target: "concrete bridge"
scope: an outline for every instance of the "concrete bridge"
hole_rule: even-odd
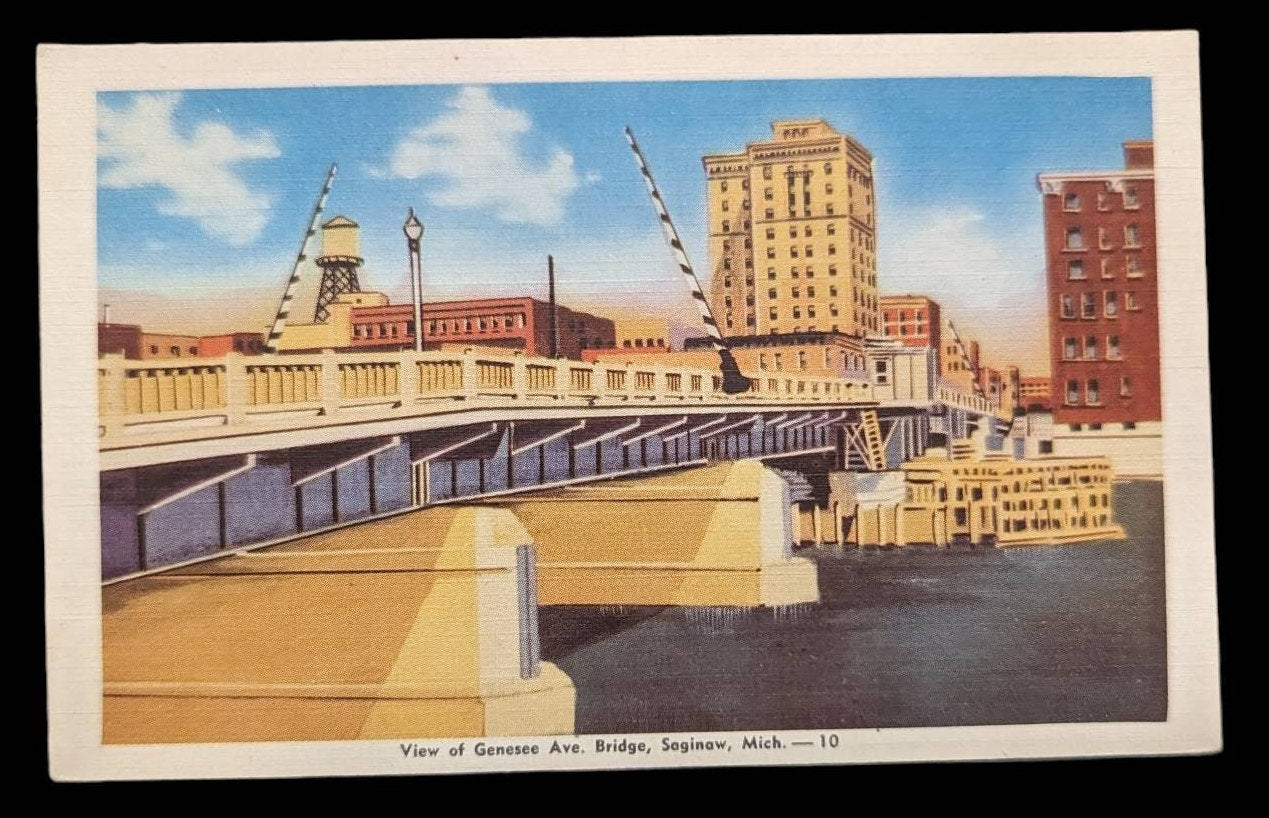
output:
[[[400,510],[738,458],[770,458],[817,451],[836,452],[843,468],[866,467],[868,456],[861,411],[876,410],[887,463],[892,465],[923,452],[932,433],[963,437],[977,418],[992,418],[995,406],[924,377],[835,379],[763,372],[746,394],[725,394],[716,371],[531,358],[505,351],[468,348],[458,350],[229,357],[193,362],[140,362],[107,355],[99,361],[100,449],[103,577],[109,579],[282,539]]]
[[[573,689],[567,677],[537,656],[538,604],[784,606],[818,599],[814,565],[791,553],[796,518],[789,480],[764,463],[796,468],[796,458],[816,457],[834,470],[888,468],[922,454],[931,442],[996,428],[995,406],[889,362],[885,378],[829,379],[763,372],[748,393],[725,394],[714,371],[538,359],[481,348],[452,351],[263,356],[162,364],[102,357],[99,368],[105,739],[108,743],[558,733],[572,731]]]

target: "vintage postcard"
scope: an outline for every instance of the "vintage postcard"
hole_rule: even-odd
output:
[[[762,37],[65,47],[38,50],[41,276],[50,772],[58,780],[423,773],[1209,753],[1220,750],[1197,34],[1182,32],[1081,35]]]

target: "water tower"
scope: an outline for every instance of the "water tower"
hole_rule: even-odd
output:
[[[345,216],[339,215],[322,225],[322,244],[321,253],[315,261],[323,272],[314,315],[315,323],[325,323],[329,316],[328,306],[342,293],[360,292],[358,271],[363,260],[359,254],[359,225]]]

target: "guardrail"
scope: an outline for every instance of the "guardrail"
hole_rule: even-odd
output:
[[[346,420],[416,416],[468,408],[522,404],[588,407],[628,407],[632,405],[824,404],[876,402],[872,386],[868,381],[763,373],[746,393],[726,395],[715,371],[631,363],[623,365],[547,359],[469,348],[460,353],[449,351],[418,352],[408,351],[249,356],[232,353],[220,359],[137,361],[110,354],[99,358],[98,379],[100,448],[135,445],[140,439],[168,442],[209,436],[209,428],[222,427],[215,435],[231,434],[236,430],[334,425]]]
[[[948,386],[943,382],[939,382],[936,393],[938,402],[954,407],[981,414],[989,414],[998,415],[1000,411],[999,402],[991,400],[983,396],[968,394]]]

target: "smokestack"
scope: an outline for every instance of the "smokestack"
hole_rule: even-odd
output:
[[[110,303],[103,304],[103,312],[102,323],[108,325],[110,322]]]
[[[548,255],[548,291],[549,313],[549,357],[554,359],[559,357],[559,340],[557,307],[555,289],[555,277],[553,256]]]

